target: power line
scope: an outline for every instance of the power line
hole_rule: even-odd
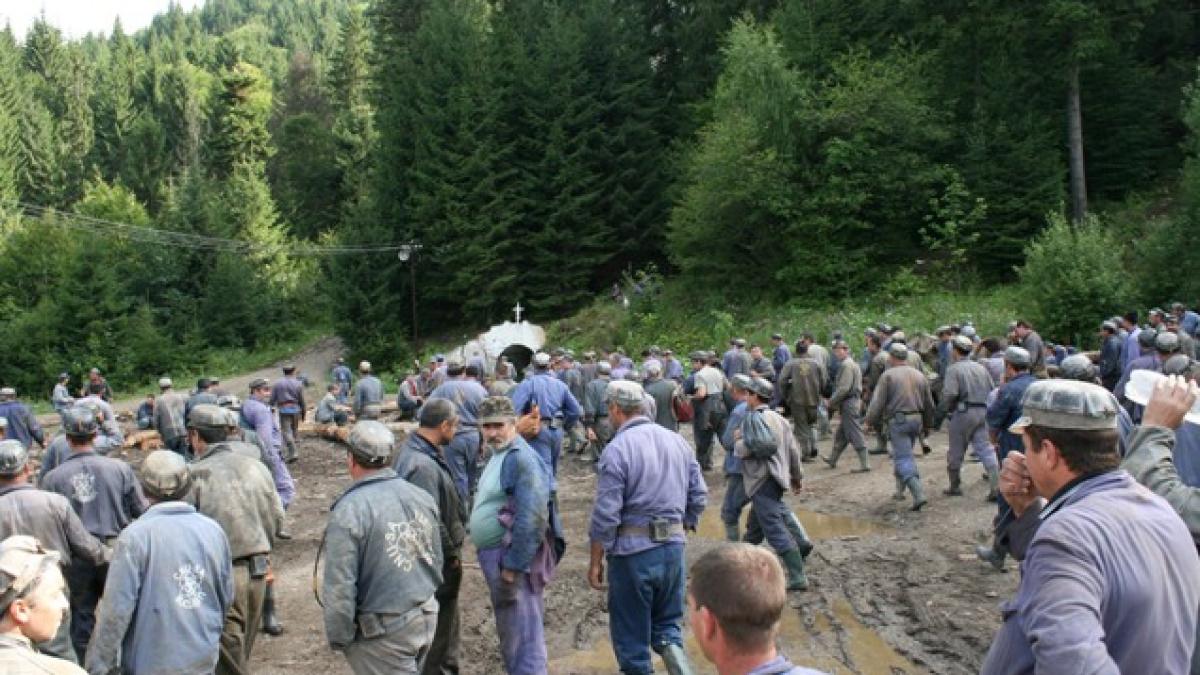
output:
[[[303,242],[280,245],[263,244],[234,239],[161,229],[98,218],[74,212],[64,211],[25,202],[17,202],[19,208],[28,216],[36,218],[51,217],[57,225],[100,236],[122,236],[141,243],[163,245],[192,249],[247,253],[273,253],[282,251],[301,256],[329,256],[389,253],[398,254],[417,250],[420,245],[409,243],[391,243],[375,245],[319,245]]]

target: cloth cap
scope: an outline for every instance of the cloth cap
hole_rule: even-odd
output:
[[[1178,351],[1180,344],[1178,335],[1174,333],[1164,331],[1158,334],[1155,339],[1155,347],[1158,351],[1163,352],[1170,353]]]
[[[903,331],[897,330],[891,335],[891,341],[894,343],[906,343],[907,340],[906,335]]]
[[[1148,315],[1152,316],[1156,315],[1162,317],[1166,313],[1160,308],[1155,307],[1148,311]]]
[[[205,428],[209,429],[224,428],[227,426],[227,411],[219,406],[214,404],[201,404],[194,407],[188,414],[187,425],[188,428]]]
[[[967,336],[961,334],[951,339],[953,347],[964,353],[969,353],[972,349],[974,345],[973,341]]]
[[[908,348],[903,342],[894,342],[889,346],[888,351],[889,355],[899,360],[907,360],[909,351]]]
[[[943,325],[936,328],[935,334],[939,335],[943,333],[949,333],[953,331],[949,325]]]
[[[69,409],[63,412],[61,428],[66,436],[76,438],[91,438],[96,434],[98,427],[96,419],[96,413],[93,408],[81,405]]]
[[[1118,425],[1117,417],[1119,405],[1112,393],[1098,385],[1086,382],[1059,379],[1055,380],[1040,380],[1029,387],[1022,400],[1023,416],[1008,428],[1011,433],[1020,434],[1026,426],[1033,425],[1054,429],[1087,431],[1098,430],[1115,430]]]
[[[752,392],[764,400],[768,400],[772,397],[774,389],[770,381],[763,378],[759,378],[755,377],[750,379],[748,390]]]
[[[625,380],[610,382],[605,391],[605,401],[613,403],[619,407],[623,408],[640,405],[644,398],[644,391],[640,384],[636,382]]]
[[[197,380],[196,386],[197,390],[202,390],[206,389],[211,386],[212,383],[210,379],[206,377],[202,377]]]
[[[707,359],[707,353],[704,351],[698,350],[696,351],[692,351],[689,355],[689,359],[692,361],[703,361]]]
[[[1168,325],[1179,325],[1179,317],[1173,314],[1167,314],[1164,322]]]
[[[191,485],[190,472],[186,460],[178,453],[168,450],[156,450],[146,457],[139,468],[138,475],[144,492],[159,500],[178,498],[187,492]]]
[[[746,340],[742,338],[736,338],[733,342],[734,345],[738,347],[746,347]]]
[[[374,420],[359,421],[351,428],[348,440],[350,452],[359,459],[371,464],[375,464],[390,459],[395,445],[395,436],[384,424]]]
[[[1145,329],[1141,329],[1138,333],[1137,340],[1140,348],[1149,349],[1154,348],[1157,335],[1157,331],[1147,328]]]
[[[1187,376],[1192,368],[1193,363],[1192,359],[1183,354],[1176,354],[1165,361],[1162,366],[1161,372],[1166,376],[1175,375]]]
[[[515,421],[516,413],[511,399],[504,396],[493,396],[485,399],[479,403],[477,410],[477,417],[479,425],[494,423],[502,423]]]
[[[249,385],[249,390],[252,392],[265,387],[269,387],[269,379],[259,377],[252,380]]]
[[[1096,370],[1095,366],[1089,358],[1082,354],[1075,354],[1064,359],[1059,365],[1059,372],[1062,378],[1070,380],[1075,380],[1088,382],[1092,382],[1096,376]]]
[[[774,333],[772,336],[773,341],[774,340],[782,340],[784,339],[782,334],[778,333]]]
[[[751,379],[747,374],[739,373],[732,376],[730,380],[732,387],[739,390],[746,391],[750,389]]]
[[[0,611],[6,611],[11,602],[31,589],[51,565],[57,566],[61,558],[58,552],[46,550],[36,538],[28,535],[13,535],[0,542]]]
[[[1031,364],[1031,357],[1029,352],[1025,348],[1014,346],[1010,346],[1005,349],[1003,356],[1005,362],[1011,365],[1028,368]]]
[[[169,388],[173,386],[173,382],[171,378],[167,377],[163,377],[158,380],[158,386],[161,388]]]
[[[844,348],[848,349],[849,347],[848,343],[842,339],[836,339],[832,341],[831,346],[832,349]]]
[[[364,372],[370,372],[372,368],[371,363],[368,361],[364,360],[359,363],[358,367],[359,371]]]
[[[1103,329],[1107,329],[1115,333],[1117,332],[1117,324],[1111,320],[1107,320],[1102,322],[1101,327]]]
[[[894,330],[890,324],[885,323],[881,323],[876,326],[876,330],[881,333],[887,334],[891,334]]]
[[[612,368],[611,364],[607,361],[602,360],[597,363],[596,367],[598,374],[611,374]]]
[[[0,441],[0,477],[10,478],[22,472],[28,463],[28,452],[22,443],[14,439]]]
[[[446,364],[448,369],[452,368],[457,369],[465,367],[465,362],[461,356],[453,355],[447,359]]]
[[[65,372],[61,372],[58,376],[58,379],[61,380],[69,379],[69,373]]]
[[[550,354],[543,352],[537,352],[533,358],[533,364],[538,367],[546,367],[550,365],[551,359]]]

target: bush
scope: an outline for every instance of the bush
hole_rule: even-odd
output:
[[[1090,216],[1080,223],[1071,224],[1059,213],[1049,215],[1049,225],[1025,250],[1026,262],[1018,271],[1030,317],[1044,337],[1079,344],[1096,333],[1101,320],[1125,309],[1130,298],[1130,285],[1123,265],[1121,244],[1096,216]]]

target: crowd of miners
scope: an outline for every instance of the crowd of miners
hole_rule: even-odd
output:
[[[970,321],[912,335],[885,323],[866,330],[858,356],[840,332],[823,341],[806,332],[791,344],[779,333],[763,346],[735,337],[723,353],[696,349],[681,360],[669,349],[576,353],[562,348],[533,354],[527,369],[479,355],[436,356],[398,383],[395,408],[417,425],[398,443],[383,383],[364,360],[354,372],[338,358],[323,397],[312,408],[318,424],[348,427],[345,462],[352,482],[332,505],[317,559],[326,638],[356,673],[456,673],[460,657],[458,606],[467,537],[489,591],[505,672],[547,673],[544,597],[571,535],[587,539],[588,584],[607,593],[610,638],[621,673],[650,673],[655,652],[671,674],[692,672],[683,648],[685,615],[703,654],[723,674],[813,673],[787,661],[774,639],[789,593],[807,589],[806,560],[815,548],[786,496],[800,493],[806,465],[821,461],[830,472],[852,448],[855,474],[874,470],[872,455],[891,461],[896,500],[919,512],[930,503],[915,458],[932,453],[927,436],[947,427],[946,502],[965,497],[965,463],[978,461],[987,485],[981,496],[996,503],[993,544],[978,549],[979,558],[1001,571],[1009,557],[1020,561],[1021,581],[982,667],[984,673],[1081,672],[1200,673],[1196,650],[1200,581],[1200,415],[1195,412],[1199,315],[1177,304],[1099,322],[1097,352],[1046,342],[1027,320],[1013,321],[1004,335],[982,336]],[[156,673],[246,673],[257,634],[284,630],[274,607],[271,556],[296,490],[288,469],[298,456],[297,436],[310,411],[306,380],[288,363],[277,381],[253,380],[243,401],[207,378],[185,395],[166,377],[137,413],[139,426],[157,431],[164,449],[151,452],[137,468],[108,454],[122,442],[107,383],[96,369],[74,399],[65,373],[51,394],[61,433],[50,441],[12,388],[0,393],[0,671],[14,672]],[[595,467],[595,496],[587,533],[565,533],[558,511],[558,473],[565,454]],[[686,568],[683,549],[706,507],[717,444],[723,449],[725,543]]]

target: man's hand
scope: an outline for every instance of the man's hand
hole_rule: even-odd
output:
[[[586,436],[588,441],[592,441],[593,442],[597,440],[597,436],[595,432],[592,428],[588,428]]]
[[[518,418],[516,425],[517,432],[523,437],[527,439],[531,439],[537,436],[540,430],[540,412],[537,405],[533,404],[529,413]]]
[[[588,582],[592,589],[599,590],[604,590],[606,587],[604,583],[604,567],[602,561],[594,561],[589,565],[588,576]]]
[[[1153,426],[1177,429],[1197,399],[1198,391],[1196,384],[1173,375],[1160,381],[1155,387],[1143,413],[1142,426]]]
[[[1015,514],[1019,517],[1031,503],[1037,499],[1026,463],[1026,459],[1023,453],[1013,451],[1008,453],[1002,464],[999,481],[999,489]]]
[[[507,584],[511,584],[515,582],[517,577],[517,573],[515,570],[507,569],[502,569],[500,575],[502,581]]]
[[[790,482],[792,491],[795,496],[801,494],[802,488],[802,480],[796,477],[792,477]]]

